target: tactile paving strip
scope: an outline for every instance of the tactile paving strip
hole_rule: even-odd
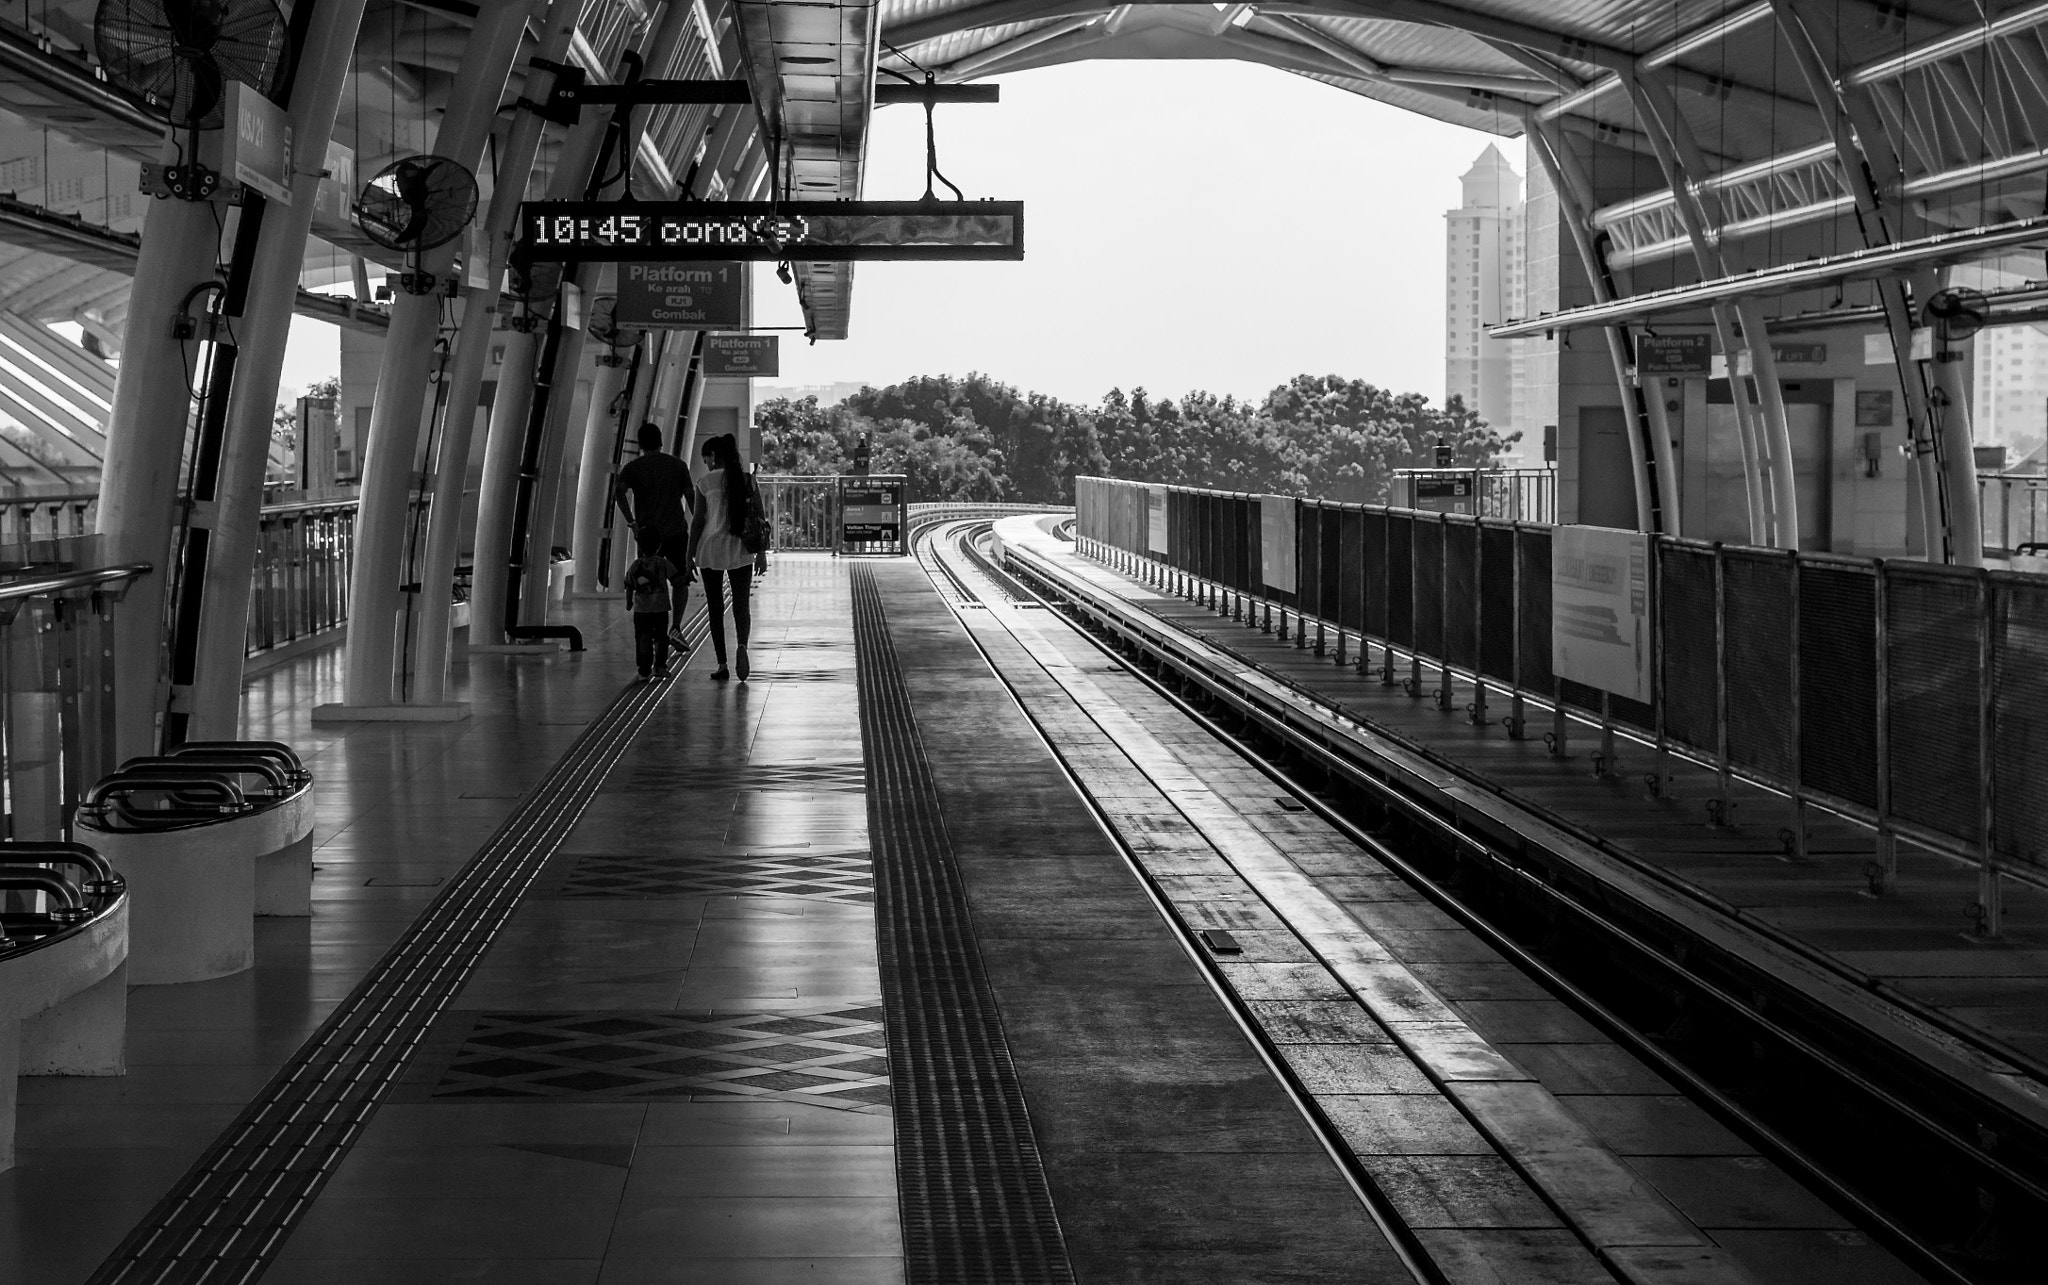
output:
[[[698,1101],[769,1100],[851,1108],[888,1104],[890,1093],[881,1007],[870,1006],[816,1013],[737,1013],[702,1017],[662,1011],[480,1014],[430,1095],[432,1100],[693,1100]]]
[[[458,993],[532,882],[668,690],[666,684],[633,684],[612,701],[415,922],[241,1113],[89,1278],[88,1285],[240,1285],[260,1276],[397,1080],[445,1006]],[[703,633],[701,610],[686,626],[700,640]]]
[[[874,900],[872,871],[868,852],[846,853],[791,852],[768,855],[659,857],[606,855],[582,855],[547,895],[568,898],[664,899],[732,895],[813,899],[845,904],[870,904]]]
[[[851,576],[862,736],[869,769],[869,833],[874,856],[879,958],[892,1079],[900,1207],[909,1285],[970,1285],[978,1282],[1065,1285],[1075,1280],[1047,1185],[1039,1152],[977,944],[969,913],[871,568],[854,566]]]

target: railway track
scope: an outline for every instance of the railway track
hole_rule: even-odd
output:
[[[1703,1234],[1687,1268],[1677,1213],[1652,1184],[1628,1179],[1660,1165],[1615,1154],[1592,1129],[1560,1140],[1553,1105],[1511,1079],[1483,1079],[1500,1043],[1471,1026],[1403,1027],[1443,987],[1419,986],[1420,1000],[1389,981],[1404,954],[1401,928],[1379,933],[1303,882],[1350,894],[1391,881],[1569,1010],[1605,1041],[1754,1151],[1726,1180],[1753,1181],[1759,1202],[1789,1183],[1836,1217],[1826,1234],[1845,1256],[1881,1247],[1891,1278],[1994,1283],[2042,1279],[2036,1190],[2026,1170],[1995,1154],[2000,1139],[1957,1137],[1941,1109],[1921,1105],[1940,1085],[1890,1082],[1844,1055],[1720,961],[1675,953],[1628,913],[1561,884],[1523,855],[1494,848],[1358,763],[1237,697],[1230,685],[1156,646],[1062,584],[1054,569],[1013,550],[1002,566],[988,552],[990,522],[930,524],[916,541],[917,555],[1152,891],[1241,1023],[1270,1060],[1421,1280],[1462,1277],[1447,1229],[1416,1228],[1412,1206],[1313,1067],[1297,1065],[1289,1027],[1258,994],[1253,963],[1219,951],[1213,930],[1233,931],[1187,875],[1188,850],[1151,863],[1159,836],[1116,815],[1117,773],[1143,778],[1246,888],[1237,940],[1321,965],[1425,1074],[1442,1106],[1473,1126],[1605,1274],[1616,1279],[1783,1280],[1764,1257],[1723,1253]],[[1075,743],[1075,713],[1085,714],[1100,743]],[[1454,1022],[1470,1007],[1446,990],[1452,1008],[1429,1015]],[[1525,1262],[1503,1278],[1553,1279]],[[1189,762],[1215,765],[1203,781],[1188,782]],[[1445,1053],[1461,1040],[1471,1068]]]

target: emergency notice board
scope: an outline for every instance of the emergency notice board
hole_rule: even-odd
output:
[[[1643,533],[1593,526],[1559,525],[1552,529],[1552,671],[1558,676],[1643,703],[1652,700],[1653,638],[1649,615],[1649,537]]]
[[[844,553],[902,554],[907,551],[903,539],[908,478],[900,476],[841,476],[838,482],[838,505],[840,520],[839,552]]]

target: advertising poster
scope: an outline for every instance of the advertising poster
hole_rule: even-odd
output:
[[[1642,533],[1601,527],[1558,525],[1552,532],[1552,665],[1555,675],[1644,703],[1652,699],[1652,641],[1648,597],[1649,537]]]
[[[1260,497],[1262,578],[1267,586],[1291,594],[1297,591],[1296,545],[1297,501],[1290,497],[1267,495]]]
[[[1164,556],[1169,550],[1168,490],[1164,485],[1149,485],[1148,490],[1148,530],[1147,547],[1151,553]]]

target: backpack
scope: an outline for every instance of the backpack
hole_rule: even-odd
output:
[[[759,555],[767,548],[769,534],[757,482],[750,476],[748,480],[747,513],[740,526],[739,535],[743,548],[747,553]]]

